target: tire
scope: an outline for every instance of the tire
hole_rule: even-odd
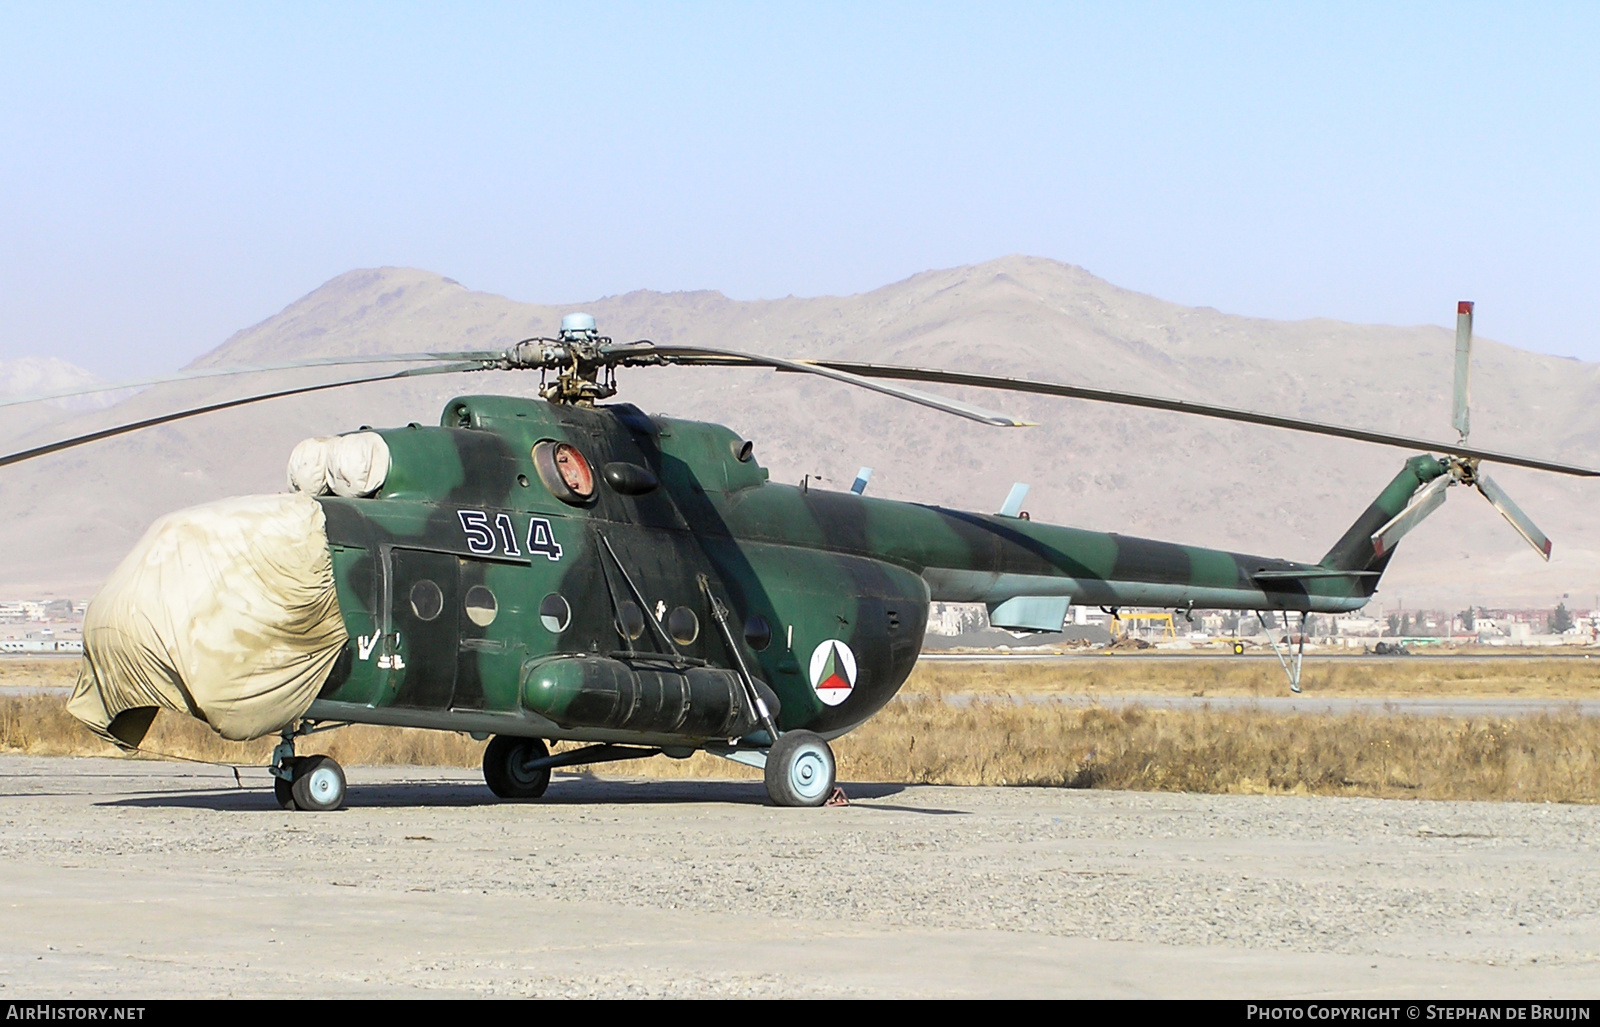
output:
[[[317,755],[302,758],[296,763],[291,789],[293,800],[298,809],[306,811],[325,812],[339,809],[344,803],[346,791],[346,781],[342,767],[330,757]]]
[[[775,805],[793,807],[821,807],[834,791],[836,781],[836,765],[830,746],[819,736],[809,731],[793,731],[782,734],[769,751],[764,776],[768,796]]]
[[[547,745],[539,739],[497,735],[491,740],[484,753],[483,771],[486,784],[496,796],[503,799],[533,799],[541,797],[545,792],[551,779],[551,769],[546,767],[535,770],[527,770],[527,762],[549,756]]]

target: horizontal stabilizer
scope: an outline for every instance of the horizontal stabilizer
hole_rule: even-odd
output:
[[[1435,478],[1419,492],[1403,510],[1370,537],[1376,556],[1381,557],[1392,551],[1400,539],[1438,507],[1445,500],[1445,491],[1454,481],[1449,475],[1442,475]]]
[[[1326,568],[1307,568],[1298,570],[1263,570],[1251,574],[1252,579],[1265,581],[1318,579],[1364,577],[1379,577],[1381,572],[1368,570],[1341,570]]]
[[[989,618],[991,626],[1000,629],[1015,631],[1058,632],[1062,630],[1071,602],[1070,597],[1030,596],[1016,596],[989,608]]]

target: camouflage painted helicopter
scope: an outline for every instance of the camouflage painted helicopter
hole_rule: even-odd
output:
[[[343,770],[327,756],[295,756],[296,739],[331,726],[359,723],[457,731],[488,739],[483,776],[498,797],[538,798],[556,767],[702,750],[764,769],[767,792],[776,805],[821,806],[836,789],[831,740],[861,724],[891,700],[918,660],[931,601],[985,603],[996,627],[1058,631],[1069,605],[1256,610],[1265,622],[1302,617],[1301,651],[1280,656],[1297,691],[1305,615],[1356,610],[1371,597],[1399,539],[1442,502],[1450,485],[1474,485],[1546,560],[1552,544],[1479,467],[1482,460],[1592,477],[1595,470],[1477,450],[1467,445],[1471,303],[1458,309],[1454,443],[1431,442],[1253,412],[1052,383],[939,370],[833,361],[791,361],[704,347],[611,342],[586,314],[568,315],[556,339],[528,339],[504,351],[318,359],[317,365],[403,361],[423,365],[172,412],[0,458],[0,466],[156,424],[282,395],[423,374],[524,369],[541,371],[540,399],[468,395],[448,402],[437,428],[412,425],[303,442],[290,461],[291,494],[158,523],[89,607],[83,671],[69,709],[108,739],[136,748],[159,708],[190,712],[231,738],[281,735],[270,767],[285,808],[336,809],[346,798]],[[724,426],[647,415],[614,397],[616,369],[668,364],[760,367],[817,375],[1000,427],[1025,421],[888,382],[901,380],[1086,399],[1239,421],[1440,453],[1413,457],[1318,563],[1310,564],[1041,524],[1019,515],[1020,495],[994,516],[868,497],[863,476],[848,493],[772,483],[748,441]],[[203,369],[184,378],[273,369]],[[552,754],[547,741],[588,743]]]

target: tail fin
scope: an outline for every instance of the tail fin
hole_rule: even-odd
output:
[[[1407,460],[1405,466],[1345,533],[1320,562],[1321,566],[1335,570],[1377,572],[1363,581],[1369,592],[1376,587],[1377,577],[1385,568],[1393,554],[1394,546],[1380,552],[1373,542],[1373,536],[1402,512],[1421,488],[1446,473],[1447,467],[1443,462],[1430,455],[1418,455]]]

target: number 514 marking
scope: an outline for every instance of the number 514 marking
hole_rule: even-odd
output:
[[[511,516],[505,513],[495,513],[492,523],[488,514],[483,511],[463,509],[457,512],[471,553],[479,555],[521,556]],[[526,535],[526,544],[529,555],[543,554],[549,561],[560,561],[563,547],[555,540],[552,525],[546,518],[532,517]]]

